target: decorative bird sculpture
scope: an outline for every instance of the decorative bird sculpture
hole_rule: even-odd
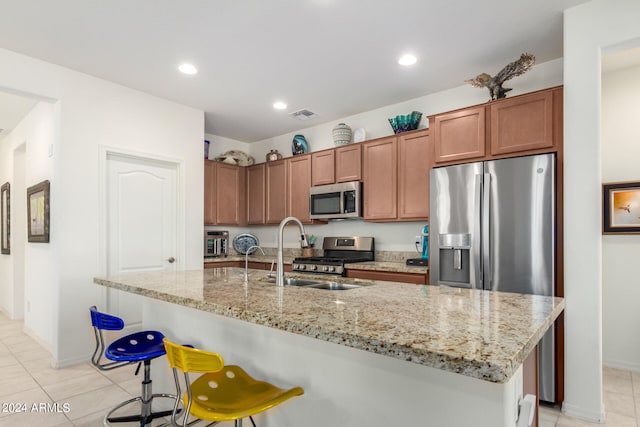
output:
[[[478,76],[473,79],[465,80],[465,82],[470,84],[475,87],[487,87],[491,95],[491,101],[507,97],[505,93],[513,89],[511,88],[503,88],[502,84],[506,81],[512,78],[523,74],[531,68],[535,62],[535,55],[528,53],[523,53],[518,60],[512,62],[507,65],[493,77],[486,73],[479,74]]]

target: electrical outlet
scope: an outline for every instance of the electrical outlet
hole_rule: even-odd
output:
[[[421,244],[422,238],[422,236],[418,235],[416,235],[415,238],[415,244],[417,245]]]

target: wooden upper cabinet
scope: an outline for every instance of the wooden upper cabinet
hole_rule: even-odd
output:
[[[330,150],[326,150],[315,152],[311,154],[312,174],[311,184],[314,186],[331,184],[335,183],[335,156],[336,152],[334,148]]]
[[[247,223],[250,225],[260,225],[265,224],[266,219],[265,214],[266,190],[266,183],[265,174],[266,166],[264,162],[260,164],[251,166],[247,168]]]
[[[440,164],[452,164],[550,152],[556,152],[562,149],[562,131],[563,87],[557,87],[499,100],[473,107],[429,117],[434,147],[434,162]]]
[[[213,161],[205,160],[204,163],[204,225],[216,225],[216,196],[215,192],[216,186],[216,163]]]
[[[485,117],[485,106],[478,107],[437,115],[430,120],[430,126],[433,130],[434,148],[434,161],[437,163],[476,158],[485,156],[485,140],[486,136]]]
[[[362,144],[350,144],[339,147],[335,149],[335,183],[354,181],[358,181],[362,179]]]
[[[245,168],[237,166],[213,161],[205,160],[204,167],[204,225],[244,225],[246,222],[246,205],[245,180],[246,176]]]
[[[396,137],[388,137],[362,143],[363,155],[363,167],[364,219],[372,221],[389,221],[397,218],[397,160]]]
[[[314,186],[353,181],[360,181],[362,178],[362,144],[349,144],[333,149],[312,153],[312,185]]]
[[[490,104],[490,128],[491,154],[495,155],[548,148],[554,147],[553,118],[553,91],[543,91],[507,99]]]
[[[398,219],[407,220],[427,220],[429,213],[429,171],[432,165],[429,143],[429,131],[425,130],[420,132],[403,135],[398,135],[398,166],[397,170],[398,178]]]
[[[266,181],[266,224],[279,224],[287,215],[287,168],[286,161],[284,159],[266,163],[266,171],[265,175]]]
[[[286,159],[288,181],[287,179],[287,215],[296,217],[303,223],[311,223],[309,208],[309,189],[311,185],[312,155],[299,155]]]
[[[222,163],[217,163],[216,168],[216,214],[217,218],[216,223],[219,225],[244,225],[246,222],[246,180],[246,169],[243,167]]]

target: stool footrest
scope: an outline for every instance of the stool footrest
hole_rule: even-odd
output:
[[[140,422],[140,425],[146,425],[151,423],[154,419],[173,415],[173,409],[168,409],[163,411],[151,412],[147,417],[140,414],[117,416],[112,416],[113,413],[130,404],[136,402],[141,402],[144,406],[144,403],[140,395],[119,404],[108,412],[104,419],[104,425],[108,427],[112,423],[135,422]],[[158,398],[165,398],[175,400],[177,396],[170,394],[161,393],[157,394],[153,394],[151,400],[145,404],[150,405],[152,400]],[[181,412],[183,408],[179,408],[177,412]]]

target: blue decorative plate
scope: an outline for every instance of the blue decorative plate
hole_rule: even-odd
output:
[[[295,155],[304,154],[308,152],[308,144],[304,136],[302,135],[295,135],[293,139],[292,146],[292,154]]]
[[[251,246],[258,246],[258,240],[256,236],[248,233],[244,233],[235,236],[232,242],[233,247],[239,254],[245,255]]]

